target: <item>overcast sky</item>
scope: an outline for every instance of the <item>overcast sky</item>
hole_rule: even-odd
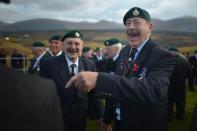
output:
[[[197,16],[197,0],[11,0],[11,4],[8,5],[0,3],[0,21],[11,23],[23,20],[27,20],[37,18],[49,18],[61,20],[72,21],[86,21],[95,22],[103,19],[117,22],[121,23],[124,15],[130,8],[137,6],[148,10],[153,18],[158,18],[164,20],[166,20],[178,17],[187,16]]]

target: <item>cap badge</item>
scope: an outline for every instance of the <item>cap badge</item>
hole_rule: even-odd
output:
[[[77,31],[75,34],[76,37],[80,37],[80,35]]]
[[[106,45],[109,45],[109,42],[107,40]]]
[[[134,17],[135,16],[138,16],[139,14],[139,12],[136,8],[133,12]]]

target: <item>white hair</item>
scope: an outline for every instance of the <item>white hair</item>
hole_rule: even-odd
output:
[[[122,47],[122,44],[120,43],[116,43],[118,44],[112,45],[112,47],[117,47],[120,51]]]

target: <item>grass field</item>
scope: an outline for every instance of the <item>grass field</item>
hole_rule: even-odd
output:
[[[174,120],[170,122],[168,122],[168,131],[188,131],[189,127],[192,114],[193,110],[193,108],[195,104],[197,101],[197,85],[194,92],[188,91],[188,90],[187,88],[186,95],[186,106],[185,117],[184,121],[182,121]],[[88,121],[87,127],[87,131],[99,131],[99,130],[95,122],[93,121]]]

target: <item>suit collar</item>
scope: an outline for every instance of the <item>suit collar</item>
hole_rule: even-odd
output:
[[[154,47],[156,45],[152,42],[153,41],[149,39],[143,47],[139,53],[137,59],[136,57],[135,63],[142,64],[143,63],[146,56],[148,56],[150,49]]]
[[[59,72],[63,77],[64,78],[68,79],[67,80],[67,82],[70,78],[70,73],[67,61],[64,53],[59,56],[57,56],[59,63],[58,61],[59,66],[57,68],[59,67]],[[78,69],[79,73],[80,71],[84,71],[85,69],[85,67],[83,63],[81,58],[79,56],[78,63],[79,64]]]

